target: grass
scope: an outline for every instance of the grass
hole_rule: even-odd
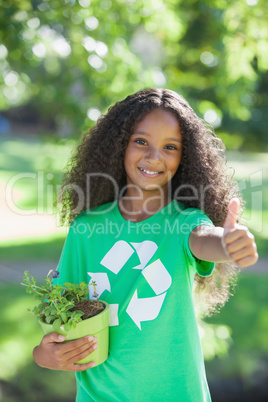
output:
[[[1,261],[7,261],[11,259],[13,261],[26,261],[47,260],[49,257],[49,260],[55,261],[59,259],[65,240],[66,234],[56,234],[52,235],[46,236],[41,236],[37,238],[31,237],[24,239],[18,239],[10,241],[1,241],[0,251]]]
[[[3,139],[0,140],[0,181],[7,184],[11,190],[9,192],[12,197],[11,206],[28,211],[32,209],[37,209],[39,213],[44,213],[51,214],[55,213],[55,208],[53,204],[56,199],[57,186],[60,184],[63,170],[72,151],[74,145],[73,141],[67,141],[63,140],[56,143],[50,140],[9,138]],[[61,232],[44,236],[12,239],[8,239],[1,242],[0,251],[1,260],[7,261],[10,259],[14,261],[25,260],[46,260],[49,254],[49,260],[58,260],[63,246],[66,235],[66,230]]]

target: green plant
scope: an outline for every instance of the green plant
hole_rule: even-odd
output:
[[[71,327],[75,327],[78,322],[82,321],[83,311],[74,309],[77,304],[87,300],[89,291],[88,286],[84,281],[77,284],[66,282],[62,285],[54,285],[52,279],[58,276],[58,271],[50,270],[46,277],[44,278],[45,284],[41,285],[37,284],[36,278],[31,275],[28,271],[24,272],[23,282],[21,284],[26,287],[26,292],[34,295],[35,300],[40,302],[32,309],[27,309],[32,313],[38,317],[38,319],[48,324],[52,324],[55,331],[59,329],[62,324],[67,332]],[[96,283],[94,281],[89,285],[93,285],[96,294]]]

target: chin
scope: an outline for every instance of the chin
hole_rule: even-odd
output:
[[[141,187],[142,190],[149,191],[155,191],[157,190],[164,191],[166,185],[160,185],[154,184],[156,185],[151,184],[146,186]]]

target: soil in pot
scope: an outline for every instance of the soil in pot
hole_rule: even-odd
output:
[[[95,300],[87,300],[76,304],[70,311],[80,310],[85,314],[80,318],[83,320],[94,316],[98,314],[105,309],[105,305],[101,302],[99,300],[93,301]]]

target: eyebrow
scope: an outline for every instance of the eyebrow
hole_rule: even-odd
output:
[[[172,141],[180,143],[182,143],[182,141],[180,139],[172,137],[165,139],[168,141]],[[131,135],[139,134],[146,135],[144,136],[149,135],[150,137],[150,134],[146,132],[142,131],[136,131]]]

